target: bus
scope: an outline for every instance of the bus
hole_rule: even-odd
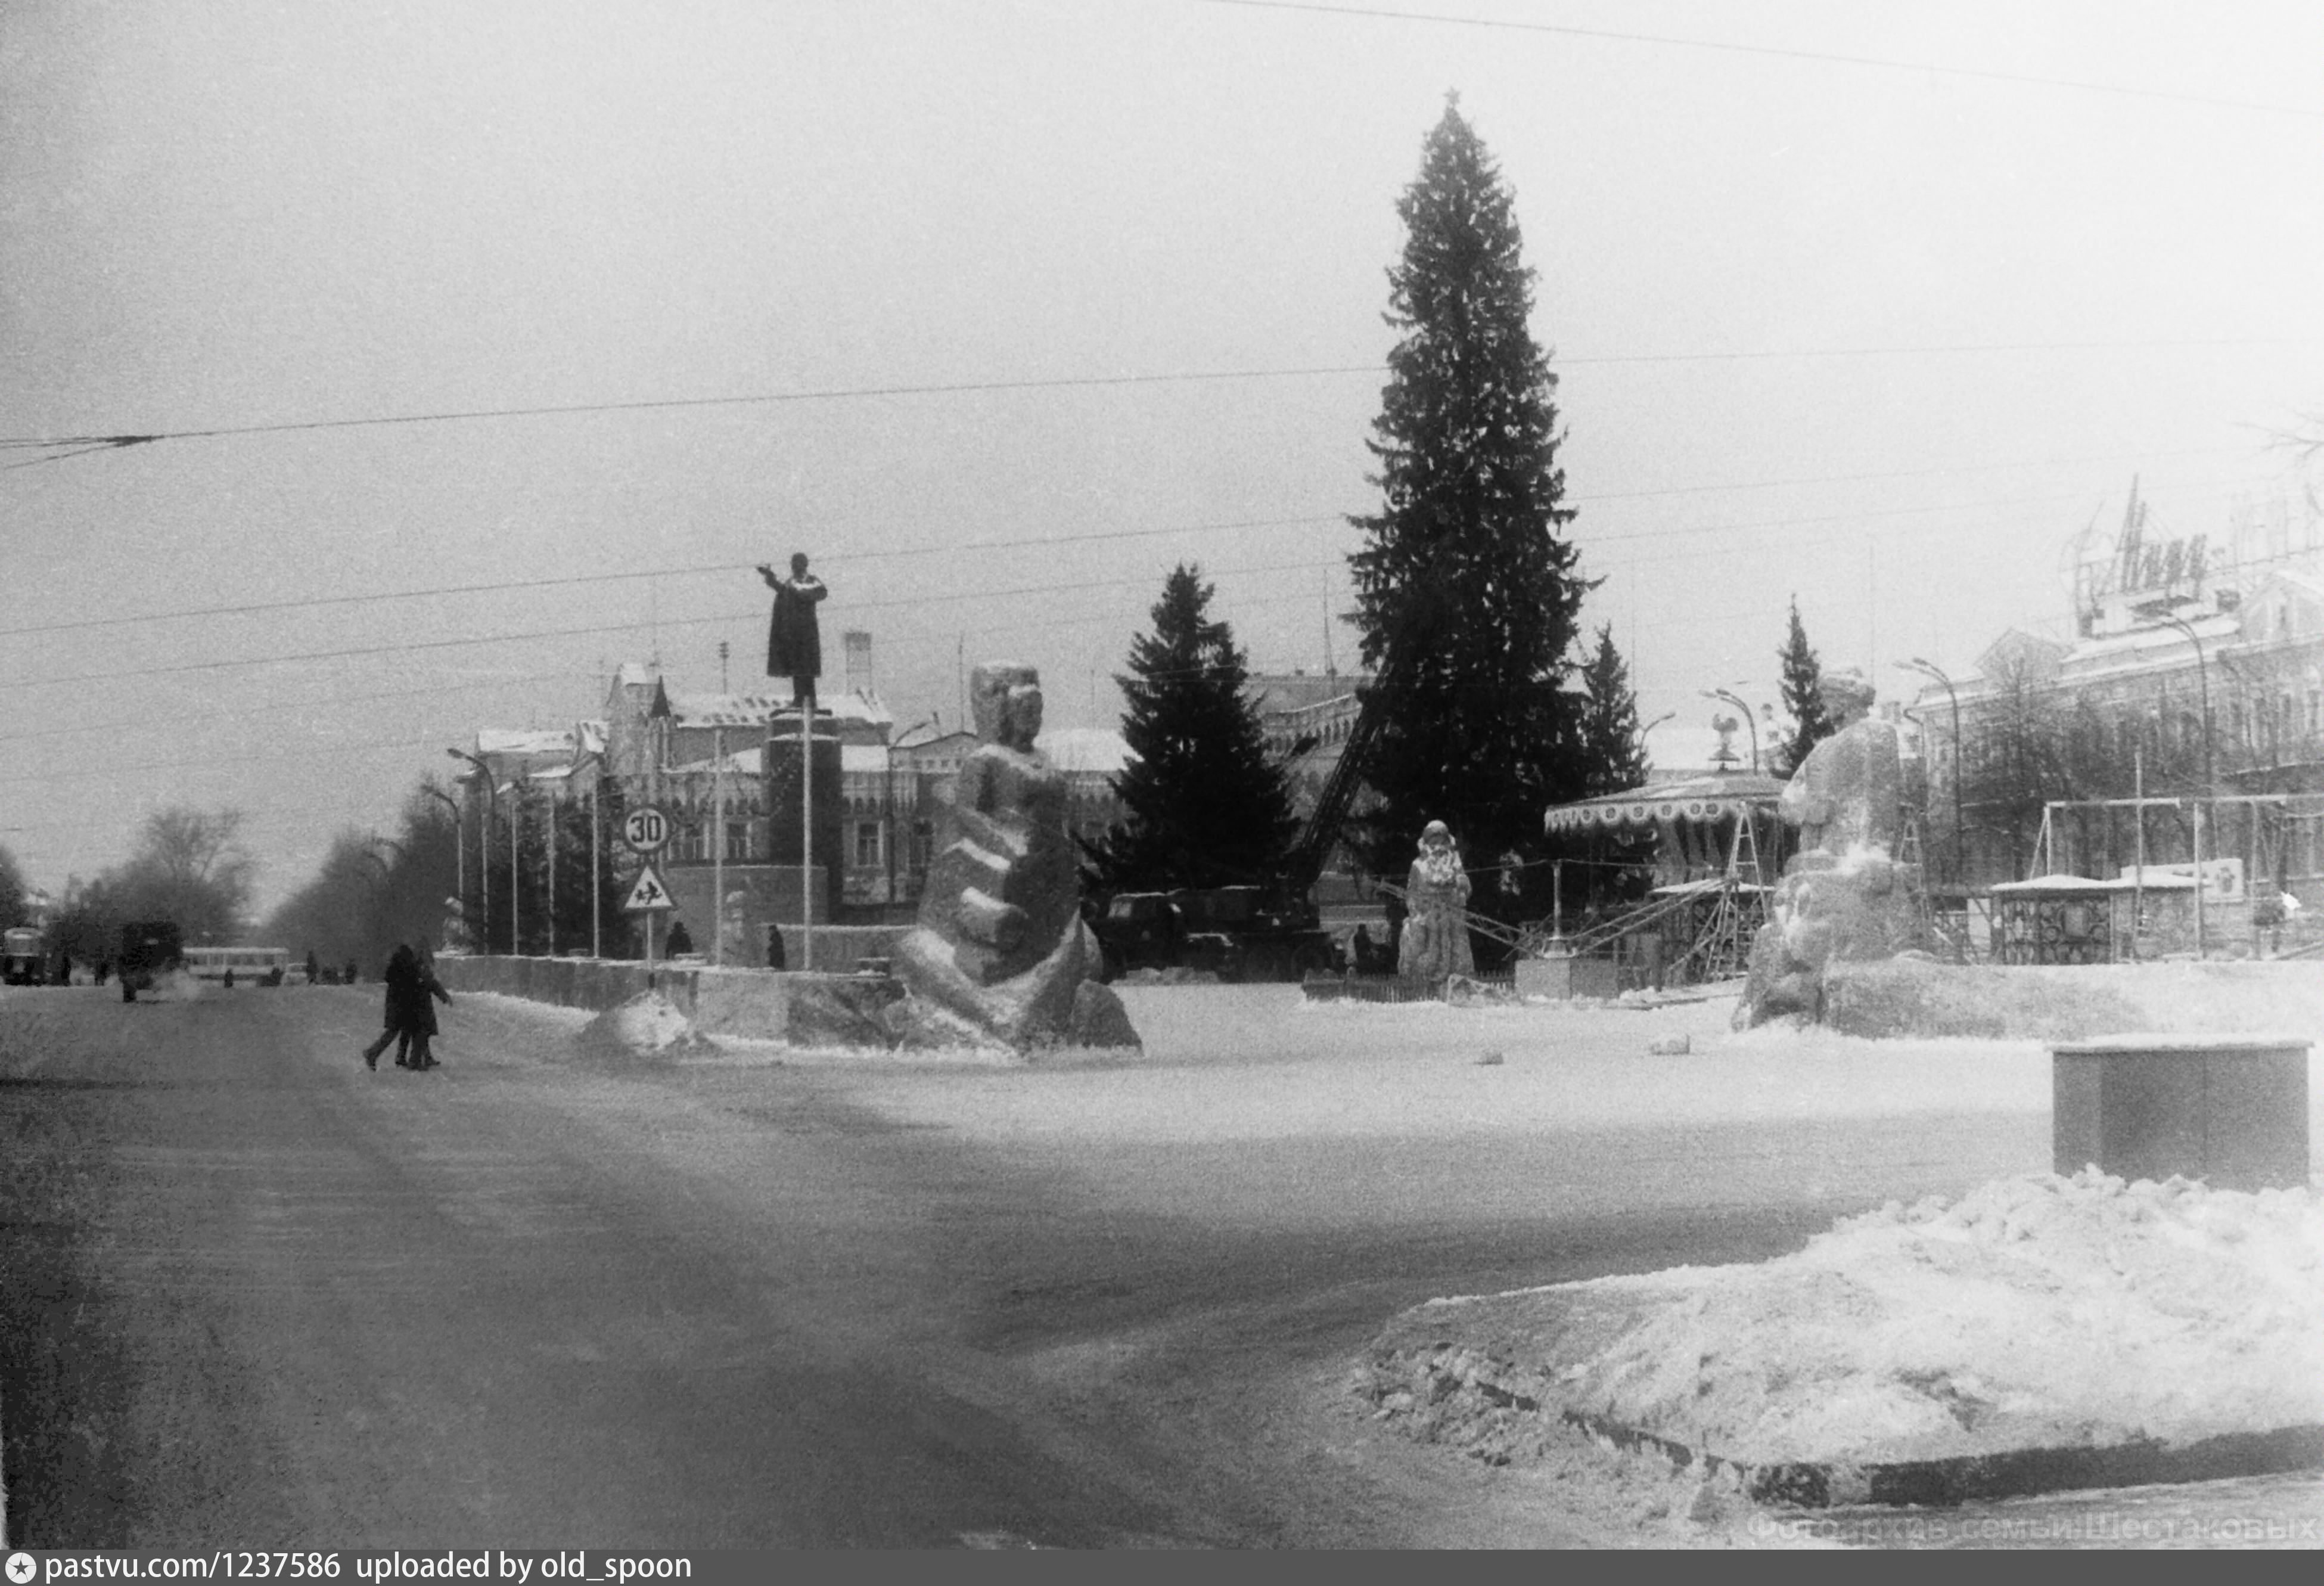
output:
[[[36,927],[20,927],[7,929],[5,934],[5,947],[0,949],[0,980],[10,985],[35,985],[44,983],[48,977],[48,960],[43,933]]]
[[[236,983],[271,985],[281,985],[290,961],[287,948],[241,946],[189,946],[182,950],[183,965],[188,972],[203,980],[222,981],[230,973]]]

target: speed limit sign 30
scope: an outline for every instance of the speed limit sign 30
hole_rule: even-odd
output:
[[[671,823],[666,813],[659,807],[648,804],[629,811],[622,819],[622,836],[626,846],[639,854],[650,854],[658,852],[667,844],[671,834]]]

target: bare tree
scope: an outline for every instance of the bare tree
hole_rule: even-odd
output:
[[[255,875],[256,863],[239,841],[245,816],[238,808],[203,812],[183,805],[157,810],[146,822],[139,847],[121,869],[113,887],[125,917],[166,918],[178,922],[189,942],[228,942],[238,933]]]

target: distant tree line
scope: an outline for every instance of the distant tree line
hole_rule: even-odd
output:
[[[188,945],[228,945],[241,941],[257,866],[243,842],[244,812],[229,807],[206,811],[188,806],[171,806],[150,815],[128,859],[88,881],[69,880],[51,921],[51,947],[65,952],[78,964],[110,959],[117,950],[121,927],[131,922],[168,919],[178,924]]]

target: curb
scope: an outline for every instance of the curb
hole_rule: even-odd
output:
[[[1707,1473],[1732,1472],[1748,1498],[1761,1503],[1811,1509],[1859,1505],[1953,1507],[1965,1502],[2095,1489],[2198,1482],[2324,1469],[2324,1425],[2301,1425],[2262,1433],[2227,1434],[2176,1445],[2145,1438],[2115,1445],[2029,1448],[1943,1459],[1858,1464],[1837,1462],[1790,1462],[1756,1465],[1729,1459],[1579,1412],[1557,1411],[1560,1422],[1631,1452],[1658,1452],[1682,1470],[1701,1460]],[[1543,1407],[1512,1395],[1512,1407],[1539,1411]]]

